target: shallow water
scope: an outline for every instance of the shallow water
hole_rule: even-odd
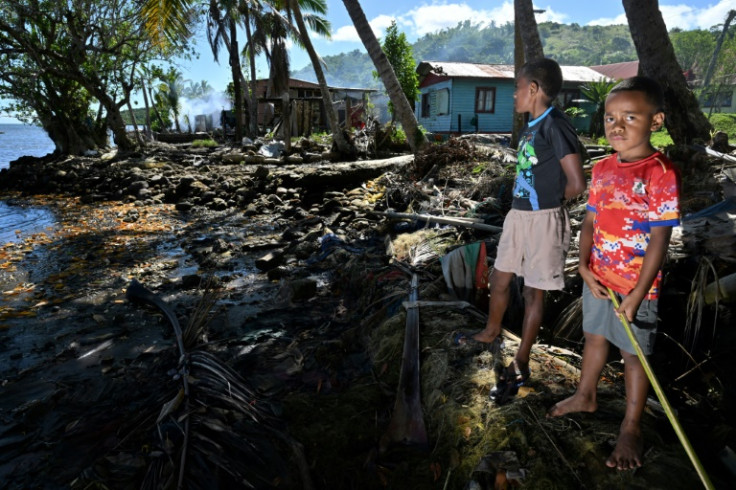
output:
[[[0,124],[0,169],[8,168],[10,162],[24,156],[44,156],[54,151],[55,146],[44,130],[39,127],[21,124]],[[48,210],[43,208],[12,205],[0,200],[0,245],[10,242],[16,242],[24,236],[40,232],[55,224],[55,216]]]
[[[49,231],[55,227],[56,223],[55,215],[47,208],[32,206],[10,204],[7,202],[0,201],[0,245],[10,242],[16,242],[34,233],[45,232]]]

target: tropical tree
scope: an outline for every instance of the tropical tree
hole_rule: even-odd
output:
[[[206,97],[216,90],[211,86],[207,80],[202,80],[199,82],[195,82],[191,80],[185,80],[189,85],[182,87],[181,91],[181,95],[189,99],[198,99]]]
[[[246,85],[242,70],[238,45],[237,26],[239,19],[238,0],[210,0],[207,18],[207,36],[215,61],[218,61],[219,46],[224,44],[228,53],[228,61],[231,68],[234,91],[234,110],[236,121],[235,141],[239,143],[243,136],[243,106],[244,102],[243,91]]]
[[[407,142],[414,153],[428,143],[425,135],[419,128],[415,113],[403,91],[396,75],[391,65],[381,47],[367,20],[358,0],[342,0],[349,14],[359,36],[372,60],[397,114],[399,120],[403,127],[407,137]]]
[[[515,30],[521,41],[521,47],[517,44],[516,49],[522,48],[524,55],[524,62],[544,57],[543,47],[541,41],[538,30],[532,0],[514,0],[515,24]]]
[[[695,139],[708,140],[711,125],[701,110],[695,96],[688,88],[677,60],[656,0],[623,0],[623,4],[639,60],[639,73],[659,81],[663,88],[667,108],[666,127],[675,144],[689,144]]]
[[[157,75],[160,80],[158,97],[161,103],[160,105],[166,108],[171,114],[177,132],[181,132],[179,117],[181,109],[180,96],[184,88],[182,76],[181,72],[174,67],[170,67],[168,71],[164,72],[159,70]]]
[[[0,95],[13,100],[13,107],[28,118],[33,119],[44,127],[60,152],[75,153],[106,145],[106,129],[110,128],[119,149],[126,150],[134,146],[127,136],[120,109],[128,105],[135,82],[137,68],[152,58],[150,44],[136,22],[134,1],[106,1],[80,0],[60,3],[50,0],[7,0],[0,3],[0,60],[3,68],[0,78]]]
[[[404,33],[399,33],[395,19],[386,30],[386,34],[382,46],[384,52],[396,75],[403,92],[408,101],[412,104],[419,98],[418,78],[416,70],[416,64],[413,54],[413,50]],[[395,116],[393,103],[389,101],[388,108],[392,115],[392,122],[395,122]],[[379,78],[378,73],[374,71],[373,74],[375,78]]]
[[[703,81],[703,89],[707,88],[711,81],[721,48],[728,32],[730,24],[736,16],[736,10],[730,10],[727,15],[720,34],[717,39],[716,44]]]
[[[339,153],[352,156],[356,153],[355,145],[350,144],[339,126],[338,118],[332,100],[332,96],[327,85],[322,67],[322,63],[313,46],[306,27],[305,20],[301,12],[300,2],[296,0],[288,0],[286,5],[289,12],[294,16],[302,44],[310,58],[319,84],[323,102],[332,131],[333,139]],[[327,9],[325,0],[302,0],[302,4],[308,5],[311,10],[326,15]],[[329,33],[329,24],[324,18],[311,16],[307,19],[312,21],[310,27],[314,30],[319,27],[322,32]]]
[[[514,0],[515,26],[514,24],[515,42],[514,59],[515,69],[515,73],[518,73],[524,63],[536,59],[543,58],[544,54],[538,30],[533,7],[531,0]],[[511,144],[514,148],[518,142],[518,136],[524,124],[524,114],[514,113],[513,118]]]
[[[587,99],[596,104],[596,110],[592,116],[590,127],[591,137],[596,138],[604,135],[604,126],[605,100],[616,82],[610,82],[602,79],[596,82],[590,82],[580,87],[582,95]]]

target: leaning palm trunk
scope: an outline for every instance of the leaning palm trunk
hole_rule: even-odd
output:
[[[332,131],[333,139],[339,153],[354,156],[356,152],[355,146],[349,143],[339,124],[338,119],[326,81],[320,60],[312,44],[297,0],[291,0],[291,8],[299,31],[300,37],[309,56],[321,90],[322,98]],[[350,116],[346,112],[346,119]]]
[[[657,80],[662,86],[665,95],[666,117],[665,124],[674,143],[680,145],[690,144],[695,139],[708,140],[711,125],[701,110],[695,96],[688,88],[677,60],[664,22],[656,0],[622,0],[639,60],[639,74]]]
[[[414,154],[429,142],[426,137],[419,129],[417,120],[413,110],[403,91],[394,71],[372,30],[358,1],[354,0],[342,0],[363,43],[377,70],[406,134],[407,141]]]

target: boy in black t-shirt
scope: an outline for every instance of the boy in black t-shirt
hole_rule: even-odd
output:
[[[524,301],[525,305],[521,343],[513,361],[500,373],[496,385],[491,391],[491,398],[500,403],[517,393],[518,389],[529,377],[529,359],[531,348],[537,337],[543,316],[544,291],[564,289],[564,267],[570,239],[570,224],[568,214],[563,202],[582,193],[586,186],[579,149],[577,134],[567,117],[551,104],[562,87],[562,71],[554,60],[544,58],[529,62],[522,66],[517,77],[514,95],[515,111],[519,113],[529,113],[530,120],[521,132],[512,207],[505,219],[490,283],[489,317],[485,328],[471,337],[474,341],[492,343],[501,332],[501,323],[509,301],[509,285],[515,274],[524,278]]]

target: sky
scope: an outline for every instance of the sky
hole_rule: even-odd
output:
[[[365,14],[378,38],[383,37],[386,29],[395,19],[399,28],[412,43],[423,35],[456,26],[460,22],[468,20],[482,25],[493,20],[497,25],[513,21],[513,0],[361,0],[361,5]],[[610,25],[627,23],[621,0],[539,0],[534,2],[535,9],[541,9],[545,12],[537,15],[537,22],[549,21],[568,24],[575,23],[582,25]],[[701,28],[706,29],[723,22],[728,11],[734,7],[734,0],[659,0],[659,6],[668,30],[677,27],[687,30]],[[327,0],[328,11],[327,18],[331,24],[331,40],[313,36],[312,41],[319,55],[328,56],[363,48],[346,10],[342,0]],[[223,92],[231,77],[226,57],[221,56],[220,64],[214,62],[204,34],[199,32],[195,37],[199,58],[191,61],[179,61],[177,68],[182,72],[185,79],[195,82],[206,80],[218,91]],[[308,54],[293,45],[290,49],[291,70],[299,70],[310,63]],[[257,65],[257,77],[262,78],[269,76],[265,61],[261,60]],[[0,114],[0,124],[18,122],[12,118]]]

